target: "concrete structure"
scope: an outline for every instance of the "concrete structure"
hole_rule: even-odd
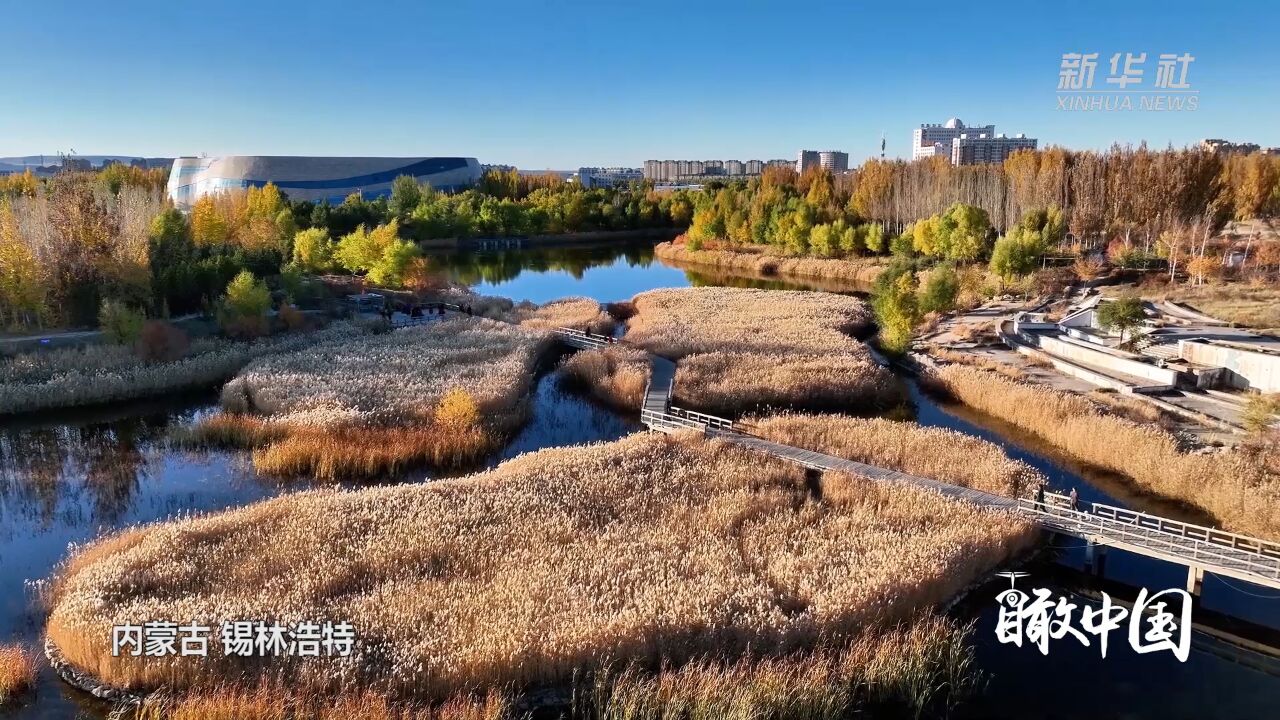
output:
[[[921,159],[938,155],[950,157],[953,140],[957,139],[963,133],[995,135],[995,125],[975,126],[966,126],[959,118],[951,118],[942,124],[921,124],[913,133],[912,146],[913,150],[912,159]]]
[[[1263,393],[1280,392],[1280,353],[1263,351],[1256,346],[1249,348],[1244,345],[1219,341],[1177,340],[1178,358],[1202,366],[1226,370],[1218,378],[1230,387],[1256,390]]]
[[[822,164],[819,151],[805,150],[800,150],[797,154],[797,159],[795,165],[796,172],[802,174],[811,167],[818,167]]]
[[[984,133],[974,136],[968,133],[963,133],[952,141],[950,157],[953,165],[966,165],[1002,162],[1016,151],[1025,149],[1036,150],[1037,140],[1021,134],[1010,137],[1000,134],[989,136]]]
[[[607,168],[589,167],[580,167],[577,176],[579,182],[584,188],[601,187],[612,187],[618,185],[622,185],[643,180],[646,176],[641,168],[634,168],[612,167]]]
[[[847,172],[849,168],[849,156],[847,152],[829,150],[829,151],[819,151],[819,159],[821,167],[835,174]]]
[[[457,190],[474,184],[481,177],[481,166],[475,158],[453,157],[384,158],[376,157],[237,156],[208,157],[182,157],[173,162],[168,185],[168,194],[177,206],[187,208],[205,194],[263,186],[271,182],[292,200],[340,202],[355,191],[369,198],[389,195],[394,178],[407,174],[440,190]]]
[[[1036,149],[1038,140],[1020,134],[1010,137],[995,133],[995,125],[968,126],[958,118],[952,118],[941,124],[923,124],[913,131],[912,148],[912,160],[941,156],[949,158],[953,165],[963,165],[1002,161],[1019,149]]]

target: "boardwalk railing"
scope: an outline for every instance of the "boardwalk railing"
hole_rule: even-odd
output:
[[[1065,494],[1045,493],[1041,499],[1014,499],[889,470],[767,440],[758,436],[751,427],[722,417],[688,410],[671,405],[672,384],[676,369],[675,362],[651,354],[651,369],[640,414],[642,423],[654,431],[671,432],[694,430],[728,439],[808,467],[849,471],[883,480],[908,483],[981,505],[1016,512],[1045,528],[1088,540],[1090,548],[1112,546],[1189,566],[1189,588],[1197,586],[1205,570],[1280,589],[1280,544],[1255,538],[1098,503],[1089,503],[1089,510],[1078,509]],[[568,328],[558,328],[553,331],[566,344],[586,350],[619,344],[619,339]],[[398,327],[427,321],[420,317],[393,324]],[[446,309],[463,311],[458,305],[444,304]]]
[[[1093,514],[1132,527],[1153,530],[1207,543],[1258,554],[1258,555],[1280,560],[1280,544],[1247,536],[1143,513],[1099,503],[1091,503]]]
[[[609,336],[600,335],[571,328],[560,327],[552,331],[569,345],[583,349],[596,349],[618,344],[616,339]]]
[[[1243,536],[1238,537],[1249,541],[1248,546],[1242,543],[1236,546],[1209,541],[1195,535],[1201,530],[1223,535],[1232,534],[1161,518],[1146,516],[1151,520],[1163,520],[1166,529],[1159,529],[1151,523],[1138,522],[1140,514],[1124,511],[1124,519],[1117,519],[1113,506],[1099,505],[1103,513],[1073,509],[1067,496],[1047,493],[1044,502],[1028,498],[1018,498],[1017,511],[1033,518],[1042,526],[1108,545],[1126,545],[1149,553],[1161,554],[1179,562],[1201,565],[1213,569],[1252,573],[1265,578],[1280,580],[1280,561],[1257,546],[1275,545],[1269,542]],[[1174,525],[1180,526],[1178,533],[1171,532]],[[1181,534],[1185,530],[1193,534]]]

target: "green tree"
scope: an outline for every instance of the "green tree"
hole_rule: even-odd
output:
[[[385,252],[398,237],[398,221],[392,220],[389,224],[376,226],[372,231],[366,231],[363,225],[339,240],[333,259],[350,272],[367,272],[382,259]]]
[[[1008,282],[1012,282],[1035,271],[1039,259],[1045,250],[1040,230],[1030,230],[1023,227],[1015,227],[997,240],[993,249],[989,266],[991,271]]]
[[[239,273],[227,286],[224,300],[227,311],[238,318],[262,318],[270,308],[271,302],[270,292],[265,283],[246,270]]]
[[[141,332],[145,318],[144,314],[139,310],[131,308],[124,303],[117,300],[107,299],[102,302],[99,312],[99,326],[107,338],[115,344],[131,344],[135,342]]]
[[[335,247],[326,229],[319,227],[315,227],[295,233],[293,244],[292,261],[294,265],[305,272],[316,273],[328,272],[333,268]]]
[[[402,287],[405,283],[406,275],[415,259],[419,257],[420,253],[417,245],[400,239],[395,239],[385,247],[382,256],[370,268],[367,276],[371,282],[379,286],[394,287]]]
[[[864,243],[868,251],[879,254],[885,251],[885,236],[884,227],[878,223],[871,223],[862,226],[865,230]]]
[[[939,313],[948,312],[954,309],[960,286],[959,279],[954,267],[948,263],[943,263],[932,269],[920,291],[919,302],[919,309],[921,313]]]
[[[423,196],[422,188],[414,177],[407,175],[402,175],[395,178],[392,184],[391,193],[388,204],[388,210],[395,217],[403,219],[408,218],[422,200]]]
[[[912,262],[900,261],[884,271],[877,280],[872,296],[872,305],[877,321],[881,346],[889,352],[902,353],[909,347],[913,331],[920,319],[920,311],[917,301],[917,285]]]
[[[1121,342],[1125,342],[1129,331],[1141,324],[1145,318],[1142,301],[1137,296],[1129,296],[1102,303],[1097,309],[1097,320],[1102,327],[1117,330],[1121,333]]]

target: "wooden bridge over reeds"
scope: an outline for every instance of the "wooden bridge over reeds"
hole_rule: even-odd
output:
[[[641,422],[650,430],[667,433],[692,430],[775,456],[817,471],[842,471],[882,482],[903,484],[936,492],[950,498],[1021,516],[1051,532],[1085,540],[1088,570],[1103,573],[1107,548],[1119,549],[1187,567],[1187,591],[1198,596],[1206,572],[1280,590],[1280,543],[1272,542],[1099,503],[1074,505],[1068,496],[1046,492],[1042,498],[1012,498],[929,479],[768,440],[754,433],[750,425],[672,405],[676,362],[648,352],[651,362],[650,376],[640,410]],[[623,343],[621,339],[560,327],[553,332],[560,341],[573,348],[593,350]],[[447,310],[464,310],[456,305],[444,305]],[[418,323],[417,317],[396,327]]]
[[[1187,591],[1198,596],[1206,572],[1280,590],[1280,544],[1100,503],[1074,505],[1066,495],[1045,492],[1043,499],[1012,498],[929,479],[768,440],[755,434],[750,426],[725,418],[683,409],[671,404],[676,365],[673,361],[651,354],[651,375],[641,407],[641,421],[651,430],[663,432],[697,431],[820,471],[842,471],[883,482],[898,483],[928,489],[954,499],[1018,514],[1049,531],[1086,540],[1086,561],[1091,571],[1102,573],[1107,548],[1123,550],[1187,567]],[[571,329],[557,329],[556,334],[569,346],[586,349],[602,348],[620,341]]]

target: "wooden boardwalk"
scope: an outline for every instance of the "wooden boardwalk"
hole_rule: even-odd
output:
[[[1270,588],[1280,589],[1280,544],[1097,503],[1073,509],[1067,497],[1047,492],[1043,502],[1025,498],[1011,498],[904,473],[758,437],[747,428],[728,419],[678,408],[671,404],[676,362],[650,353],[650,376],[641,407],[641,421],[651,430],[669,433],[692,430],[817,470],[846,472],[883,482],[904,484],[991,509],[1018,514],[1049,531],[1082,539],[1088,544],[1088,558],[1094,569],[1100,571],[1106,548],[1116,548],[1188,567],[1187,590],[1198,595],[1205,571]],[[553,331],[559,340],[576,349],[597,349],[621,343],[618,339],[561,327]]]

